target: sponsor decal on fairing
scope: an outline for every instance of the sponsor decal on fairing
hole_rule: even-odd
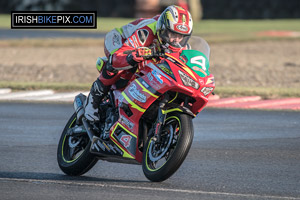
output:
[[[156,72],[158,71],[154,70],[152,71],[152,75],[156,78],[159,83],[163,84],[163,80],[161,79],[161,75]]]
[[[145,95],[138,90],[136,85],[133,83],[130,87],[128,91],[131,96],[135,99],[140,102],[145,103],[147,98],[146,99],[146,95]]]
[[[127,126],[128,128],[133,129],[134,125],[134,124],[127,119],[127,118],[122,115],[120,117],[120,122],[121,122]]]
[[[153,77],[150,72],[147,74],[147,76],[149,80],[149,81],[153,81]]]
[[[149,79],[149,83],[155,90],[159,90],[161,88],[161,84],[159,82],[155,81],[153,76],[152,75],[150,71],[147,75],[148,79]]]
[[[144,81],[142,81],[142,85],[146,87],[144,88],[147,88],[147,90],[150,86]]]

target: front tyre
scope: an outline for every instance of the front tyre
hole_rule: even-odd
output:
[[[69,130],[77,126],[76,123],[76,113],[74,113],[69,120],[64,129],[60,138],[57,153],[57,158],[58,164],[60,168],[65,174],[73,176],[78,176],[83,174],[90,170],[97,162],[97,160],[94,155],[92,155],[89,151],[91,143],[87,134],[87,133],[78,134],[75,136],[69,134],[68,130]]]
[[[188,153],[192,143],[194,133],[193,130],[192,118],[188,115],[182,113],[172,112],[167,117],[165,121],[165,125],[162,127],[161,140],[159,144],[155,142],[155,137],[149,137],[147,143],[144,149],[142,165],[145,176],[151,181],[156,182],[160,182],[165,180],[169,178],[181,165],[185,159]]]

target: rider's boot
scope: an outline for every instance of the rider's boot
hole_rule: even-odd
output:
[[[102,100],[107,94],[110,88],[110,86],[105,86],[98,78],[93,84],[85,104],[85,113],[84,115],[87,120],[91,123],[92,122],[93,123],[98,122],[100,118],[98,110],[100,104]]]

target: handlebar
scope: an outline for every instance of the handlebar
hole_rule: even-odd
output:
[[[164,57],[165,56],[165,52],[161,52],[163,51],[159,52],[153,52],[152,57]]]
[[[165,52],[163,51],[157,51],[153,49],[148,49],[151,50],[151,55],[139,55],[137,49],[133,50],[127,50],[122,53],[126,54],[130,54],[134,52],[137,52],[137,57],[143,57],[148,60],[149,59],[160,57],[164,57],[165,56]]]

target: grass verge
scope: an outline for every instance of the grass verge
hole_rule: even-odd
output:
[[[4,40],[0,40],[0,47],[37,47],[67,47],[86,46],[84,47],[91,46],[104,46],[104,38],[95,39],[97,38],[65,38],[39,39],[41,38],[35,39],[31,39],[25,38],[23,39],[16,39]],[[290,40],[288,41],[293,41],[300,40],[300,38],[293,38],[265,37],[256,38],[249,36],[243,36],[225,35],[211,34],[203,37],[209,44],[224,43],[228,43],[245,42],[252,41],[252,42],[265,40],[274,41],[274,40],[278,41],[280,40],[285,41]]]
[[[232,42],[254,41],[265,40],[292,39],[300,40],[300,37],[291,38],[289,37],[276,37],[262,36],[258,35],[259,32],[268,31],[285,31],[300,32],[300,19],[279,19],[275,20],[203,20],[199,22],[195,22],[194,25],[193,36],[201,36],[206,39],[209,43]],[[77,46],[82,45],[89,46],[99,44],[99,42],[103,44],[103,39],[80,38],[76,39],[23,39],[12,39],[4,41],[0,40],[0,47],[13,46]],[[105,33],[117,27],[121,27],[126,24],[134,20],[133,18],[106,18],[98,17],[97,22],[97,29],[83,29],[85,30],[78,29],[56,30],[59,31],[74,31],[78,32],[82,31],[87,32],[101,32]],[[10,15],[0,15],[0,28],[10,29]],[[52,31],[57,29],[51,29]]]
[[[221,86],[216,88],[214,92],[222,98],[230,97],[249,96],[260,96],[264,99],[286,98],[289,97],[300,97],[300,92],[298,88],[261,88],[253,87],[255,88],[245,87],[231,87]],[[91,83],[54,83],[32,82],[0,82],[0,88],[10,88],[15,91],[26,90],[52,89],[58,92],[71,91],[89,91],[90,89]]]
[[[286,98],[291,97],[300,97],[300,93],[299,88],[273,88],[253,87],[235,87],[221,86],[216,88],[214,92],[218,95],[223,98],[228,97],[249,96],[260,96],[264,99]]]
[[[86,39],[80,38],[65,38],[45,39],[30,39],[24,38],[26,39],[20,39],[4,40],[0,40],[0,47],[62,47],[83,46],[104,46],[104,40],[100,38],[101,39],[87,38]]]
[[[256,32],[260,31],[271,30],[300,31],[300,27],[299,25],[300,19],[287,19],[265,20],[209,20],[205,19],[198,22],[194,22],[194,27],[193,34],[216,33],[231,33]],[[101,17],[97,17],[97,29],[88,29],[82,30],[76,29],[78,31],[103,32],[107,32],[117,27],[121,27],[126,24],[132,21],[136,20],[136,18],[119,18]],[[0,14],[0,28],[11,28],[11,15],[7,14]],[[65,31],[74,31],[74,29],[69,29]]]

